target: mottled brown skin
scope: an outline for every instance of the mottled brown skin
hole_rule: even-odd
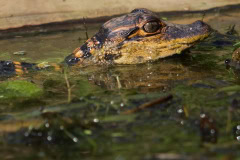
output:
[[[141,8],[139,9],[135,9],[130,13],[110,20],[103,24],[99,31],[91,38],[86,41],[81,47],[75,49],[72,54],[66,57],[64,62],[68,65],[75,65],[80,67],[83,66],[105,64],[135,64],[144,63],[149,61],[153,61],[176,54],[180,53],[184,50],[190,47],[209,36],[211,29],[208,25],[201,21],[197,21],[191,24],[185,25],[173,24],[159,19],[157,15],[146,9]],[[35,64],[6,61],[0,61],[0,75],[17,74],[25,73],[29,70],[38,70],[45,67],[43,64]],[[53,64],[49,64],[58,70],[60,65]]]
[[[240,63],[240,48],[239,48],[235,50],[232,55],[232,60],[236,62]]]
[[[234,68],[238,70],[240,70],[240,48],[238,48],[233,52],[232,57],[232,59],[228,59],[225,61],[226,65]]]
[[[133,64],[144,63],[150,61],[152,61],[169,56],[180,53],[184,50],[192,46],[198,42],[208,37],[211,31],[210,27],[202,21],[197,21],[191,24],[185,25],[173,24],[159,19],[156,14],[146,9],[136,9],[126,15],[112,19],[103,24],[98,33],[84,43],[81,47],[77,48],[74,52],[65,59],[65,62],[70,65],[76,64],[81,65],[104,64]]]

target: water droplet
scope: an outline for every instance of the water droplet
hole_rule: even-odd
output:
[[[47,140],[50,141],[52,140],[52,137],[51,136],[47,136]]]
[[[77,143],[78,142],[78,138],[74,137],[73,140],[73,142]]]
[[[210,132],[211,134],[215,134],[215,130],[213,129],[211,129]]]
[[[98,123],[99,121],[99,119],[95,118],[94,117],[93,122]]]
[[[124,107],[124,103],[121,103],[120,106],[123,107]]]
[[[236,138],[239,142],[240,140],[240,136],[237,136]]]
[[[184,121],[182,119],[180,122],[181,125],[184,125]]]
[[[240,125],[237,125],[237,129],[240,130]]]
[[[45,127],[48,128],[50,127],[50,124],[49,123],[45,123]]]
[[[200,118],[205,118],[206,116],[204,113],[202,114],[200,114]]]
[[[183,109],[179,108],[181,109],[178,109],[177,111],[179,114],[183,113]]]

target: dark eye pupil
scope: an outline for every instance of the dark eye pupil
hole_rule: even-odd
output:
[[[146,23],[143,27],[144,31],[150,33],[156,32],[159,28],[159,23],[157,22],[150,22]]]

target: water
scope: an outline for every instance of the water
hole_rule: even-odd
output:
[[[108,66],[99,67],[75,68],[70,69],[65,73],[71,86],[70,93],[63,73],[49,70],[17,77],[12,77],[7,80],[16,82],[26,87],[28,94],[20,89],[16,90],[9,88],[0,93],[0,135],[1,155],[2,159],[85,159],[123,160],[132,159],[164,159],[201,159],[205,158],[212,159],[229,159],[239,157],[239,125],[240,89],[239,72],[232,68],[226,69],[224,60],[231,57],[233,46],[238,40],[237,36],[222,36],[217,34],[191,49],[189,53],[168,58],[152,63],[138,65]],[[85,41],[85,33],[82,29],[64,32],[0,40],[0,59],[5,60],[9,59],[18,61],[35,62],[60,62],[75,48]],[[229,26],[235,24],[236,31],[240,33],[239,12],[222,13],[217,12],[205,17],[205,21],[223,34]],[[172,21],[183,23],[199,19],[199,14],[179,20],[177,14]],[[89,36],[93,35],[99,29],[99,24],[89,26]],[[8,90],[15,93],[15,97],[5,98]],[[160,103],[160,98],[172,95],[170,99]],[[7,79],[2,79],[1,84],[6,83]],[[71,99],[71,104],[67,101]]]

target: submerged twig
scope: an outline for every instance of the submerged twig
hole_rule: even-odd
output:
[[[119,76],[116,76],[117,83],[118,85],[118,89],[121,89],[122,87],[121,83],[119,79]]]
[[[73,86],[70,85],[68,78],[66,69],[64,69],[64,76],[67,87],[68,95],[68,100],[67,100],[69,104],[71,101],[71,96],[72,94],[71,93]]]
[[[189,116],[189,112],[185,104],[183,107],[183,110],[186,118],[190,117]]]
[[[153,107],[154,105],[163,103],[168,101],[172,99],[174,97],[171,95],[167,95],[169,96],[162,97],[158,99],[145,103],[141,105],[140,106],[133,109],[128,110],[123,113],[124,114],[130,114],[143,110],[143,109]]]

